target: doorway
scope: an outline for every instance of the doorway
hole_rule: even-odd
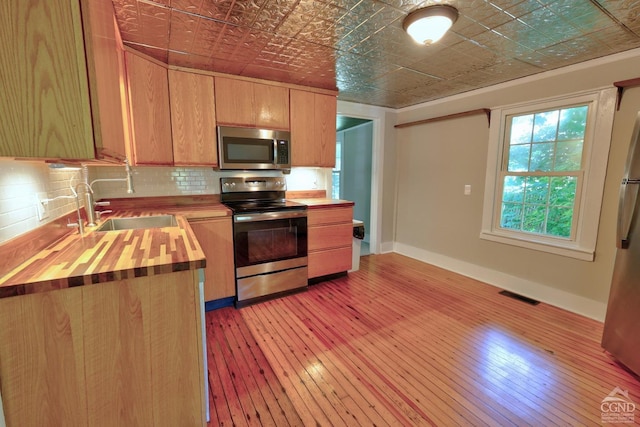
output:
[[[336,198],[354,201],[354,218],[363,222],[365,227],[365,237],[362,242],[361,255],[366,255],[370,254],[371,229],[371,205],[372,171],[373,139],[373,124],[372,120],[337,115],[336,142],[336,166],[332,172],[332,196]]]

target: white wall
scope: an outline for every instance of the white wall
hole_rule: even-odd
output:
[[[599,319],[604,317],[615,253],[614,237],[618,187],[633,125],[632,118],[640,107],[640,88],[626,90],[620,111],[616,112],[595,260],[588,262],[479,239],[481,225],[489,132],[487,118],[483,115],[461,118],[404,128],[397,131],[397,208],[395,250],[493,284]],[[636,77],[640,66],[640,50],[535,76],[398,111],[398,122],[401,123],[481,108],[489,108],[601,87],[611,87],[613,82]],[[463,196],[464,184],[472,185],[472,195]]]

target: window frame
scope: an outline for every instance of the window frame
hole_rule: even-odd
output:
[[[342,160],[344,152],[343,153],[344,139],[344,131],[336,132],[336,153],[335,166],[331,170],[331,181],[332,185],[331,190],[331,194],[334,199],[338,195],[339,197],[342,191],[343,179]],[[334,175],[338,175],[338,184],[337,193],[333,183],[333,179]],[[338,154],[340,157],[340,161],[338,161]]]
[[[492,241],[593,262],[594,257],[604,188],[617,94],[615,88],[607,88],[496,108],[492,110],[489,141],[482,224],[480,238]],[[583,145],[583,161],[576,192],[572,230],[569,238],[551,236],[507,229],[500,227],[503,177],[508,173],[502,168],[507,160],[509,140],[507,133],[509,126],[508,121],[510,117],[530,113],[534,113],[586,104],[590,104]],[[546,177],[554,173],[541,173]]]

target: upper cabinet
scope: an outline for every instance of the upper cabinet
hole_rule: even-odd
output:
[[[291,104],[290,114],[291,118],[292,162],[292,166],[334,167],[336,150],[336,125],[337,103],[335,96],[292,89],[290,90]]]
[[[217,166],[218,162],[216,144],[216,128],[214,94],[214,80],[212,76],[173,70],[168,70],[169,81],[171,120],[171,127],[173,139],[173,160],[175,165],[190,165]]]
[[[165,67],[150,60],[126,51],[126,64],[132,133],[132,159],[135,165],[173,165],[173,154],[169,100],[168,75]]]
[[[215,82],[216,116],[218,124],[223,125],[242,126],[275,129],[289,130],[289,89],[285,87],[268,85],[239,79],[216,77]]]
[[[5,41],[0,59],[3,93],[0,99],[0,156],[76,159],[91,159],[105,157],[124,157],[125,151],[122,117],[122,100],[119,84],[121,76],[118,59],[122,51],[115,47],[117,43],[113,7],[110,0],[6,0],[2,2],[0,17],[0,37]]]
[[[126,111],[126,86],[124,66],[124,53],[121,40],[114,13],[112,1],[108,0],[83,0],[81,4],[83,13],[83,24],[85,36],[85,47],[88,60],[89,87],[93,120],[96,156],[99,159],[113,158],[122,159],[126,152],[126,146],[128,142],[128,119]]]

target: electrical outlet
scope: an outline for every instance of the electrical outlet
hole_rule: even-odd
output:
[[[36,207],[38,219],[41,221],[49,217],[49,209],[47,200],[48,198],[46,192],[40,192],[36,194]]]
[[[464,195],[470,195],[471,193],[471,185],[465,185],[464,188]]]

